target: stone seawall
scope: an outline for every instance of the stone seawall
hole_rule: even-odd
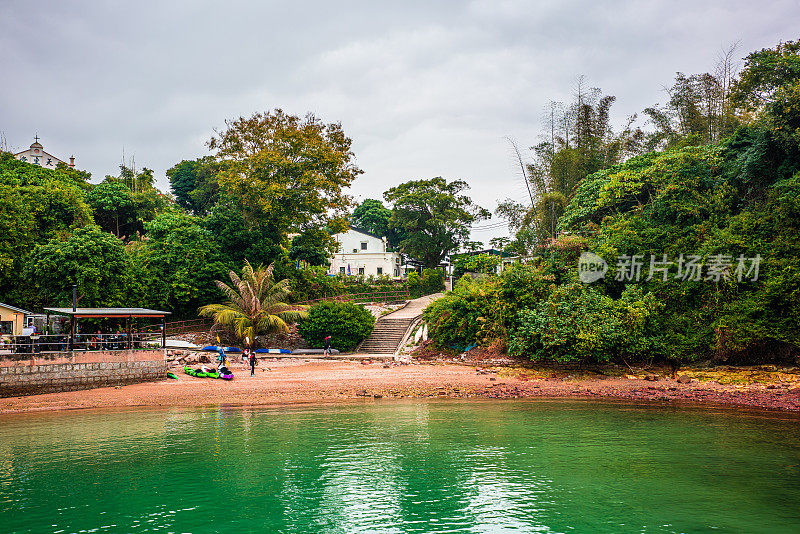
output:
[[[64,391],[87,389],[162,379],[166,377],[167,368],[162,351],[121,351],[112,358],[108,358],[109,352],[85,353],[70,358],[66,353],[56,359],[59,363],[52,363],[41,358],[35,360],[10,362],[6,360],[0,363],[0,397],[19,396]],[[93,359],[112,359],[117,361],[85,361]]]

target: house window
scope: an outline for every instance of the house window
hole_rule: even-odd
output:
[[[383,274],[383,270],[382,267],[377,267],[377,275],[379,275],[379,276]]]
[[[401,276],[400,275],[400,270],[399,268],[395,268],[395,272],[394,276],[397,277]]]
[[[366,249],[367,251],[367,242],[361,242],[361,250],[365,251]]]
[[[343,266],[339,268],[339,273],[341,274],[345,274],[346,270],[345,271],[345,266],[344,268]]]
[[[364,275],[365,273],[365,269],[364,267],[360,267],[359,269],[358,267],[358,274],[360,275]]]

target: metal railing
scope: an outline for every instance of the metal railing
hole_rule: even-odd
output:
[[[71,340],[69,335],[4,336],[0,345],[0,351],[7,351],[13,354],[28,354],[51,353],[74,351],[95,351],[146,350],[162,348],[162,336],[160,332],[145,332],[106,334],[76,334]]]
[[[166,329],[166,335],[171,335],[208,330],[214,325],[213,319],[209,318],[198,318],[198,319],[170,322],[165,323]],[[155,325],[142,330],[145,332],[161,332],[161,325]]]
[[[404,301],[410,299],[410,293],[408,288],[380,291],[375,291],[356,293],[350,293],[310,300],[296,303],[300,305],[308,305],[328,301],[345,302],[362,303],[379,302],[383,303]]]

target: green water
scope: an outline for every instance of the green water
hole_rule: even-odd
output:
[[[800,532],[800,422],[749,414],[567,402],[381,402],[340,406],[252,409],[178,409],[167,411],[81,412],[0,417],[0,532],[193,532],[305,532],[447,533],[508,532]]]

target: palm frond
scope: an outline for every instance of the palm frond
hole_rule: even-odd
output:
[[[304,306],[289,305],[284,302],[291,293],[291,284],[287,278],[276,282],[273,277],[274,263],[266,267],[262,265],[254,269],[246,259],[241,277],[231,270],[229,274],[231,285],[216,280],[216,285],[227,299],[225,303],[202,306],[199,310],[200,315],[213,317],[216,324],[230,328],[237,337],[254,339],[258,334],[277,332],[284,332],[288,330],[288,323],[294,322],[307,316],[307,312]]]

